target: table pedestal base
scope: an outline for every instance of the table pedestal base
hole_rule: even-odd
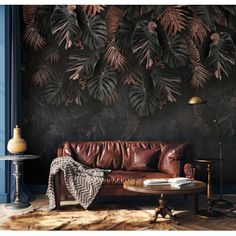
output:
[[[216,210],[209,211],[208,209],[202,209],[204,210],[200,210],[197,212],[197,216],[202,218],[209,219],[216,219],[220,218],[224,216],[224,214],[218,211],[214,211]]]
[[[150,221],[151,224],[156,223],[156,219],[157,220],[159,214],[164,218],[165,218],[167,214],[168,215],[171,221],[177,224],[178,224],[178,221],[176,220],[176,216],[172,214],[171,210],[172,209],[168,208],[166,199],[164,197],[162,193],[161,196],[159,200],[159,202],[160,206],[155,209],[155,212],[152,219]]]
[[[30,203],[18,202],[11,202],[13,203],[6,204],[5,207],[7,209],[13,209],[11,210],[17,209],[21,209],[26,208],[32,205]]]

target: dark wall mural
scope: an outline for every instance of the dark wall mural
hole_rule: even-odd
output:
[[[193,144],[196,158],[219,158],[219,153],[215,130],[213,124],[213,116],[217,117],[223,139],[224,151],[224,184],[236,184],[234,169],[236,164],[235,153],[236,134],[236,79],[235,54],[236,6],[147,6],[125,5],[113,6],[93,5],[43,6],[30,5],[21,7],[22,15],[22,88],[23,132],[28,145],[28,153],[41,155],[41,159],[25,163],[26,182],[30,184],[46,184],[51,160],[56,157],[57,146],[65,140],[147,140],[188,141]],[[193,107],[187,105],[188,99],[194,95],[201,96],[207,100],[211,109],[204,105]],[[218,162],[214,166],[213,182],[218,183]]]

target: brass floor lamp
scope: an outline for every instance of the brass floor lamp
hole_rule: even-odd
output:
[[[223,198],[222,194],[223,180],[223,153],[222,140],[220,134],[217,120],[215,116],[213,116],[213,123],[215,127],[217,135],[217,137],[219,148],[219,171],[220,187],[220,191],[219,198],[213,201],[212,204],[220,208],[229,208],[233,207],[233,204],[230,202],[224,199]],[[211,111],[211,108],[207,102],[208,101],[206,101],[199,97],[192,97],[188,102],[189,105],[199,105],[206,104]]]

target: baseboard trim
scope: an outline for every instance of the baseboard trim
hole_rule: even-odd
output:
[[[27,186],[29,190],[32,194],[46,194],[47,189],[47,185],[29,185]],[[223,188],[223,194],[236,194],[236,185],[224,185]],[[219,185],[214,185],[212,186],[213,194],[219,194],[219,190],[220,191]],[[0,197],[0,200],[1,202],[1,198]],[[1,197],[1,194],[0,196]]]
[[[10,198],[9,195],[10,194],[4,193],[0,193],[0,203],[8,203]]]

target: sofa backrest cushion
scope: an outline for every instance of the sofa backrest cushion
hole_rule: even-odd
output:
[[[161,150],[160,141],[93,141],[75,142],[65,142],[62,147],[61,156],[70,156],[76,160],[90,167],[95,168],[99,168],[117,170],[127,170],[130,166],[133,159],[133,150],[141,148],[144,149],[150,149]]]
[[[132,171],[157,171],[157,166],[160,154],[160,149],[134,148],[132,146],[131,150],[132,154],[131,158],[131,162],[129,166],[128,165],[127,170]]]
[[[72,146],[73,151],[74,149],[74,153],[73,157],[74,157],[80,162],[90,167],[117,170],[121,168],[122,160],[121,153],[121,149],[119,143],[111,142],[80,142],[73,145]]]
[[[189,157],[187,156],[189,155],[188,151],[188,143],[162,143],[161,145],[161,149],[162,149],[158,164],[158,170],[161,172],[166,173],[172,176],[173,177],[178,177],[181,173],[184,170],[180,169],[183,167],[183,162],[186,162]]]
[[[153,149],[157,150],[161,150],[160,142],[158,141],[120,141],[120,143],[122,151],[122,157],[123,159],[121,169],[124,170],[128,170],[128,169],[133,161],[134,151],[136,149],[146,149],[153,150]],[[160,155],[160,152],[157,154]],[[157,168],[156,169],[157,171]]]
[[[152,162],[157,160],[156,165],[156,171],[168,174],[173,177],[183,176],[184,172],[183,167],[185,163],[193,163],[193,158],[190,146],[188,143],[168,143],[156,141],[89,141],[83,142],[79,141],[77,142],[65,142],[62,146],[58,148],[58,156],[70,156],[76,160],[92,168],[99,168],[115,170],[124,170],[141,168],[144,172],[144,169],[151,168]],[[135,151],[133,150],[145,149],[154,150],[157,154],[157,158],[148,151]],[[138,162],[143,164],[138,167],[133,167],[133,163]],[[144,163],[139,159],[144,158]],[[143,168],[144,164],[148,167]]]

